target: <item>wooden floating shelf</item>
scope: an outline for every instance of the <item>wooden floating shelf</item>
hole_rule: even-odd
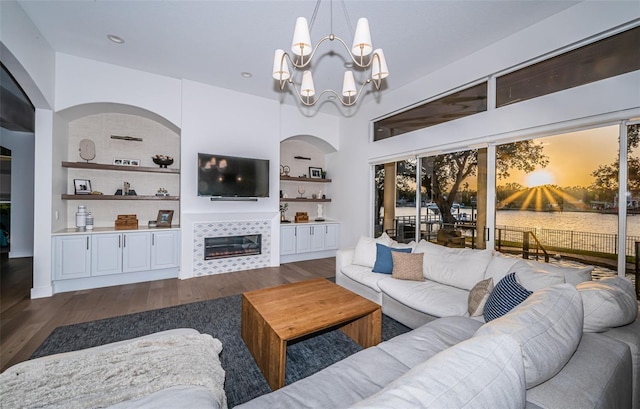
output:
[[[104,164],[81,162],[74,162],[62,161],[62,167],[83,169],[104,170],[124,171],[135,172],[160,173],[179,174],[180,170],[176,168],[145,167],[133,166],[127,166]]]
[[[125,196],[121,195],[96,195],[86,194],[80,195],[62,194],[61,197],[64,200],[162,200],[175,201],[179,200],[179,196],[157,196],[129,195]]]
[[[331,202],[331,199],[316,199],[308,198],[310,199],[302,198],[280,198],[281,203],[282,202]]]
[[[329,183],[333,180],[329,179],[309,178],[301,177],[281,176],[280,175],[280,180],[283,181],[290,181],[307,182],[328,183]]]

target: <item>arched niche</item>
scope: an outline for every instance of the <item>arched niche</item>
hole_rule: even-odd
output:
[[[131,105],[115,103],[99,102],[101,103],[91,103],[74,106],[58,111],[59,116],[68,122],[70,122],[87,116],[108,113],[115,113],[139,116],[156,122],[163,125],[176,134],[180,135],[181,131],[178,126],[164,117],[146,109]]]

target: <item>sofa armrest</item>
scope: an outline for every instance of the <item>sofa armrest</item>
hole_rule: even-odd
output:
[[[343,249],[337,250],[336,255],[336,274],[341,273],[342,268],[351,264],[352,264],[355,251],[353,247],[348,249]]]

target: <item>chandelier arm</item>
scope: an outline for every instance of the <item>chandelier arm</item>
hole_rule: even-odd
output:
[[[300,57],[302,62],[299,64],[297,63],[289,57],[289,59],[294,67],[299,68],[304,68],[309,65],[313,58],[315,54],[318,50],[321,44],[327,40],[331,41],[336,40],[341,43],[349,55],[354,64],[361,68],[366,68],[370,67],[373,60],[373,58],[370,58],[368,63],[364,63],[362,59],[365,57],[361,56],[360,61],[358,61],[357,57],[353,54],[344,40],[337,36],[331,34],[324,37],[316,44],[311,53],[307,58],[305,63],[304,57]]]

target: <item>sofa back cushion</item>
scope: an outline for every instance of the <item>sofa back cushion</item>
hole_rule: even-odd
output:
[[[531,388],[549,379],[558,373],[569,360],[575,351],[581,339],[583,323],[583,309],[581,296],[578,291],[573,285],[565,283],[540,290],[534,293],[518,306],[503,316],[483,325],[474,336],[508,334],[514,337],[521,345],[523,354],[527,388]]]
[[[634,321],[638,312],[638,305],[634,288],[630,280],[622,277],[613,277],[605,279],[584,282],[577,285],[577,288],[582,298],[584,310],[584,321],[583,332],[604,332],[616,327],[626,325]]]
[[[376,254],[377,250],[376,245],[378,243],[388,246],[392,245],[393,241],[385,232],[379,237],[374,239],[369,237],[361,236],[355,248],[352,264],[354,264],[373,268],[376,260]]]
[[[388,385],[379,392],[355,404],[351,408],[446,408],[450,409],[461,408],[524,408],[526,403],[525,398],[525,377],[520,346],[512,337],[505,335],[470,338],[437,354],[430,359],[418,365]]]
[[[477,250],[462,248],[450,248],[431,243],[421,240],[417,245],[414,251],[416,253],[424,253],[423,265],[425,278],[444,284],[449,285],[469,291],[480,281],[484,279],[485,271],[492,257],[492,250]]]

